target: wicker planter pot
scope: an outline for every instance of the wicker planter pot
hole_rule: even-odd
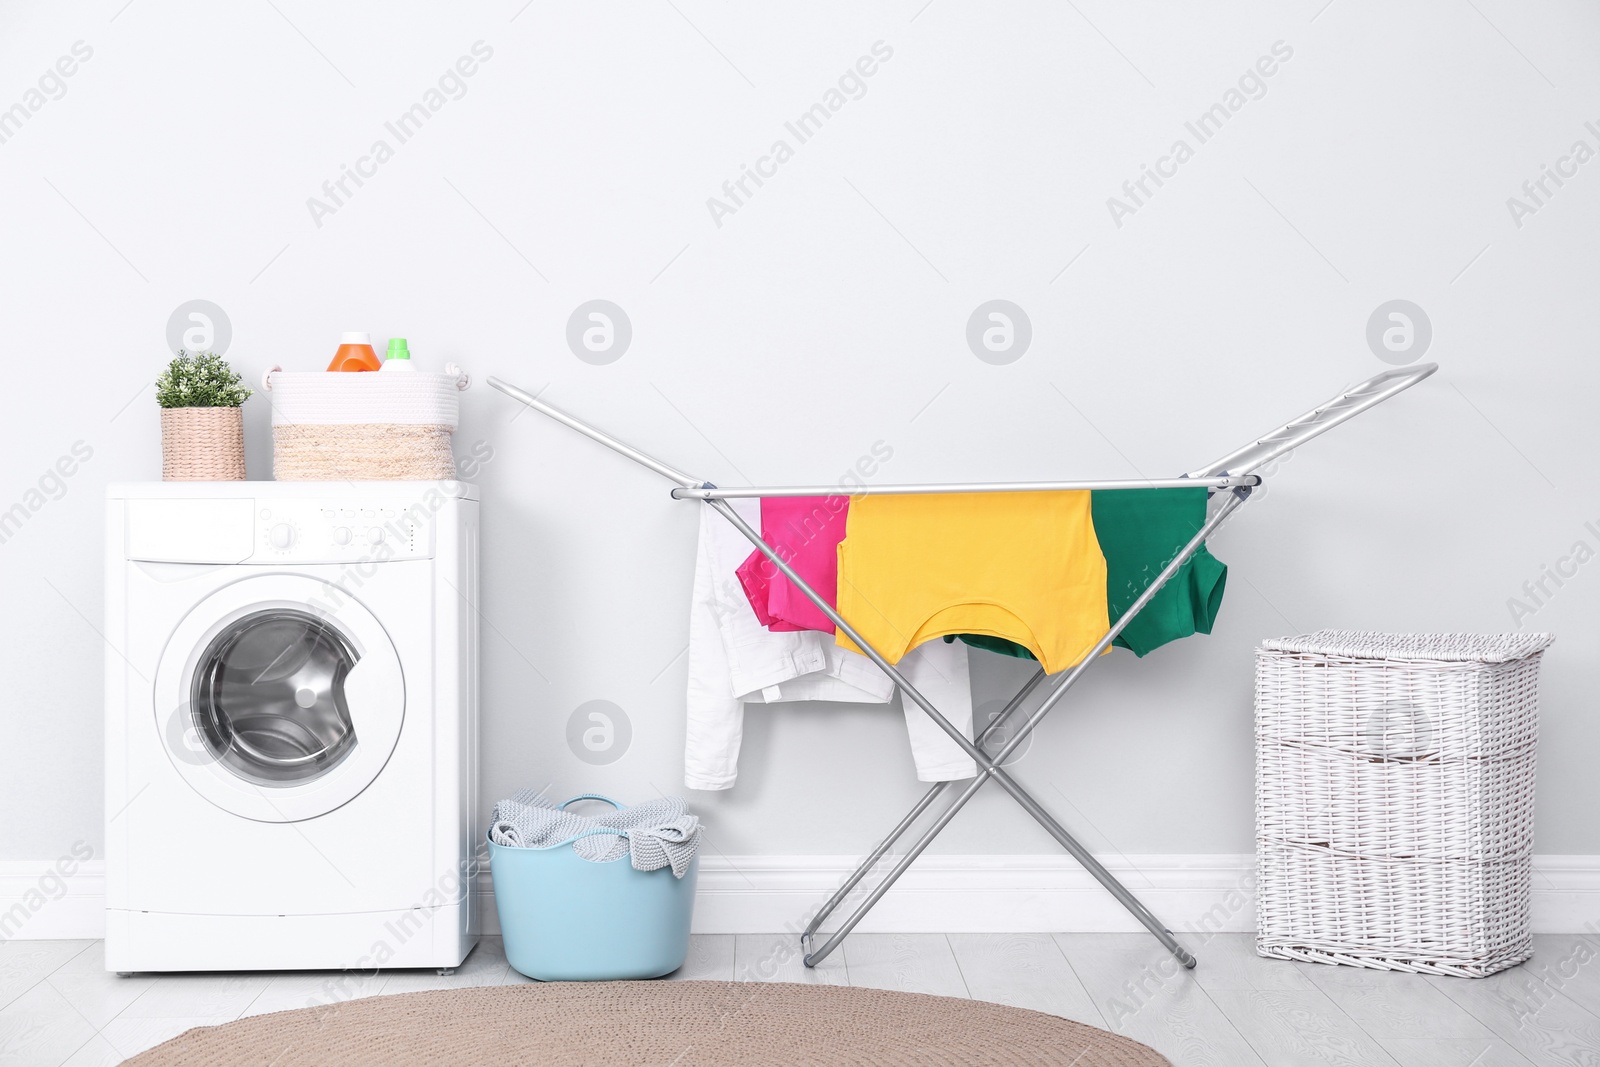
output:
[[[211,481],[242,480],[246,477],[241,407],[161,408],[162,446],[162,478],[166,481]]]

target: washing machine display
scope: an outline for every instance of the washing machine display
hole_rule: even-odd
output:
[[[191,708],[195,726],[209,754],[246,780],[269,784],[312,781],[330,772],[355,748],[357,737],[344,692],[345,679],[360,657],[338,631],[304,610],[274,609],[249,614],[219,633],[200,657],[191,692]]]

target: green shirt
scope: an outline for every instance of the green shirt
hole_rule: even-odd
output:
[[[1096,536],[1107,565],[1107,616],[1115,623],[1205,523],[1207,489],[1200,488],[1097,490],[1090,495]],[[1159,646],[1196,633],[1210,633],[1224,593],[1227,568],[1202,545],[1112,642],[1142,657]],[[1032,653],[1019,644],[997,637],[964,634],[959,637],[968,645],[1019,658],[1034,659]]]

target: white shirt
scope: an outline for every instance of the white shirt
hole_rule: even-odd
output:
[[[892,680],[863,655],[836,646],[832,635],[815,631],[771,632],[758,621],[734,572],[754,548],[745,536],[712,507],[703,505],[691,606],[688,669],[685,783],[695,789],[727,789],[735,783],[745,704],[812,700],[854,703],[887,703],[896,692]],[[903,657],[896,667],[949,721],[970,738],[972,707],[966,645],[936,641],[921,645]],[[916,705],[903,702],[914,760],[921,781],[968,779],[977,773],[973,760]],[[759,500],[737,499],[728,501],[752,528],[760,528]]]

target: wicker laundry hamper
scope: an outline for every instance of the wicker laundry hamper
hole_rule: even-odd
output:
[[[1539,665],[1551,634],[1413,635],[1325,631],[1264,642],[1256,652],[1258,953],[1265,957],[1480,978],[1530,957],[1530,902]]]
[[[459,421],[459,391],[468,387],[469,379],[451,364],[444,373],[318,372],[285,372],[274,366],[262,377],[272,412],[275,480],[443,480],[456,478],[451,437]]]

